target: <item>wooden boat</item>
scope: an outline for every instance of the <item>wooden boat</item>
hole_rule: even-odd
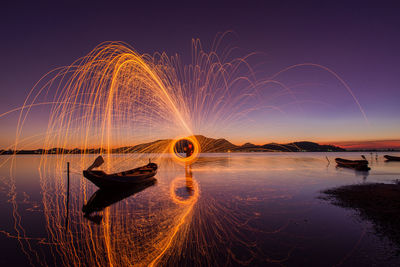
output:
[[[367,171],[371,169],[368,166],[368,161],[366,160],[349,160],[341,158],[336,158],[335,160],[336,162],[339,167],[343,167],[350,168],[362,171]]]
[[[385,157],[387,161],[400,161],[400,157],[396,156],[384,155],[384,159]]]
[[[157,164],[149,162],[147,165],[126,171],[110,174],[105,173],[104,171],[96,170],[92,170],[92,169],[101,165],[104,161],[100,155],[88,169],[83,171],[83,176],[100,188],[104,188],[127,187],[137,185],[147,181],[156,175],[158,167]]]

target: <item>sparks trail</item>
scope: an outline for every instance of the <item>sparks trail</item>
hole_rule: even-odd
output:
[[[77,60],[71,65],[49,73],[31,90],[22,107],[0,114],[0,118],[20,109],[14,151],[33,140],[23,137],[25,124],[32,109],[38,106],[51,105],[49,112],[50,117],[44,140],[43,149],[79,147],[85,151],[95,147],[105,152],[107,171],[130,169],[132,162],[139,165],[147,163],[149,158],[159,163],[165,169],[182,169],[182,164],[194,163],[202,149],[207,150],[209,145],[206,138],[194,134],[218,135],[223,130],[247,120],[249,114],[268,108],[281,111],[281,107],[266,103],[266,99],[261,97],[265,93],[266,85],[272,85],[279,88],[279,93],[273,92],[268,99],[288,95],[298,101],[293,91],[283,83],[274,79],[280,72],[270,79],[257,80],[247,56],[230,58],[230,49],[218,52],[223,36],[214,43],[215,47],[209,53],[203,50],[199,40],[193,40],[192,64],[184,65],[179,56],[170,57],[164,53],[140,54],[123,42],[110,42],[102,43],[86,56]],[[200,193],[200,187],[194,178],[186,179],[187,187],[194,191],[188,200],[180,199],[175,193],[176,185],[182,180],[160,170],[158,177],[158,191],[147,190],[136,197],[149,196],[145,206],[136,205],[130,198],[106,209],[100,227],[95,227],[80,214],[82,205],[87,202],[94,190],[82,177],[81,173],[92,161],[91,156],[57,154],[52,158],[42,154],[39,171],[47,233],[46,243],[64,245],[52,247],[52,255],[64,265],[125,266],[134,263],[138,265],[162,265],[184,249],[188,231]],[[23,251],[39,262],[46,262],[34,250],[25,234],[17,208],[16,199],[12,199],[14,206],[15,231],[25,238],[20,240]],[[66,191],[64,167],[67,161],[71,161],[71,190],[75,190],[75,195],[71,193],[69,231],[64,230],[66,203]],[[174,151],[175,144],[183,139],[193,144],[193,152],[188,157],[178,158]],[[112,149],[116,147],[128,152],[131,145],[148,141],[134,153],[126,153],[116,156],[111,155]],[[340,80],[352,96],[366,119],[365,114],[348,85],[333,72],[322,67]],[[250,218],[243,223],[232,217],[229,222],[236,227],[245,227]],[[219,210],[206,213],[210,220],[224,208],[218,204]],[[209,226],[200,219],[196,222],[204,227]],[[164,138],[165,142],[148,142]],[[206,240],[200,233],[196,238]],[[234,260],[235,256],[231,251],[230,259]],[[243,237],[238,235],[237,239],[242,242]],[[174,160],[164,156],[170,154]],[[207,262],[214,262],[211,257]],[[51,97],[51,100],[41,99]]]

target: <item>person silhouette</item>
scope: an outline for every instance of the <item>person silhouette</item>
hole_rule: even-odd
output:
[[[185,166],[185,170],[186,184],[186,189],[189,195],[193,195],[194,190],[193,183],[193,177],[191,164],[187,164],[186,162]]]
[[[186,155],[186,157],[190,157],[193,153],[194,149],[193,146],[194,145],[190,143],[186,146],[188,147],[185,147]]]

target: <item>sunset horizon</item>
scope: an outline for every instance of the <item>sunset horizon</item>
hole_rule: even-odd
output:
[[[235,145],[240,146],[250,143],[259,146],[272,143],[281,144],[287,144],[297,142],[312,142],[317,143],[323,145],[332,145],[340,147],[349,150],[392,150],[390,149],[399,150],[400,148],[400,139],[392,139],[358,140],[341,140],[337,141],[315,140],[304,138],[295,138],[291,140],[283,140],[279,141],[273,140],[269,140],[265,139],[265,141],[249,140],[233,140],[220,136],[207,136],[205,137],[216,139],[224,139],[230,142]],[[133,146],[138,145],[144,143],[156,141],[161,139],[150,139],[145,141],[139,142],[135,142],[117,145],[112,146],[113,149],[124,146]],[[18,150],[28,150],[43,149],[43,147],[37,146],[27,146],[25,147],[18,147]],[[82,147],[71,145],[67,145],[61,148],[72,149],[76,148],[80,149]],[[88,149],[94,149],[102,146],[98,144],[89,146]],[[0,150],[4,150],[13,149],[13,145],[8,147],[0,147]],[[172,137],[165,139],[174,139]],[[196,135],[202,135],[200,134],[193,134]]]

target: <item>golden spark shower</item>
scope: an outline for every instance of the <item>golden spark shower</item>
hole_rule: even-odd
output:
[[[245,58],[236,58],[229,60],[228,50],[221,55],[216,53],[218,41],[210,54],[203,51],[199,40],[193,40],[192,64],[185,66],[178,56],[170,57],[163,52],[152,55],[140,54],[128,45],[120,42],[103,43],[87,55],[68,66],[52,71],[42,78],[29,94],[20,113],[14,150],[31,143],[33,138],[23,138],[25,125],[34,107],[50,104],[49,121],[44,139],[43,154],[40,164],[40,177],[48,237],[41,243],[50,245],[53,255],[65,265],[127,266],[133,264],[141,266],[161,264],[183,252],[194,208],[202,190],[193,176],[191,164],[196,161],[201,151],[212,151],[216,145],[209,146],[208,139],[196,133],[218,133],[218,129],[237,123],[255,108],[257,83]],[[84,204],[94,202],[104,192],[98,192],[89,199],[92,188],[81,175],[81,170],[86,168],[93,159],[86,154],[104,154],[106,162],[105,169],[115,171],[150,160],[160,165],[160,171],[157,177],[157,190],[150,184],[145,187],[148,199],[144,200],[147,205],[132,208],[132,198],[126,202],[116,204],[117,208],[98,209],[102,212],[100,219],[83,217],[80,211]],[[22,249],[32,262],[46,263],[47,259],[38,253],[30,243],[38,240],[28,238],[22,226],[16,222],[15,230]],[[71,161],[72,177],[71,191],[77,193],[70,197],[65,184],[65,163]],[[177,147],[183,141],[194,145],[193,153],[187,157],[181,157]],[[179,169],[184,167],[185,175],[171,176],[167,169]],[[19,222],[18,203],[14,201],[15,220]],[[79,154],[73,153],[76,146],[85,153]],[[204,237],[199,233],[199,246],[203,245]],[[102,227],[92,226],[95,219]],[[54,158],[48,158],[47,153],[54,153]],[[128,212],[130,216],[117,216]],[[116,157],[111,155],[115,153],[121,153]],[[187,189],[182,195],[182,187]],[[131,146],[139,143],[143,145]]]
[[[20,115],[16,138],[15,149],[26,144],[20,137],[23,132],[23,127],[32,108],[37,105],[51,105],[48,128],[44,140],[44,149],[79,147],[86,151],[92,148],[100,148],[101,152],[111,153],[113,149],[120,148],[120,152],[128,152],[123,149],[134,144],[153,141],[159,139],[168,139],[175,140],[190,137],[197,151],[189,161],[193,161],[201,150],[201,146],[193,135],[201,133],[216,133],[233,122],[237,123],[247,113],[258,107],[256,94],[258,85],[245,58],[238,58],[228,61],[229,55],[218,55],[215,51],[208,53],[204,52],[199,41],[194,39],[193,46],[192,64],[184,66],[178,55],[172,58],[163,53],[157,53],[152,56],[139,54],[126,44],[117,42],[105,43],[98,46],[91,53],[75,62],[70,66],[52,72],[45,76],[31,92],[25,102]],[[135,152],[155,153],[154,158],[160,153],[168,153],[171,149],[167,143],[144,146]],[[53,96],[52,100],[48,100],[49,95]],[[44,97],[47,101],[39,102]]]

